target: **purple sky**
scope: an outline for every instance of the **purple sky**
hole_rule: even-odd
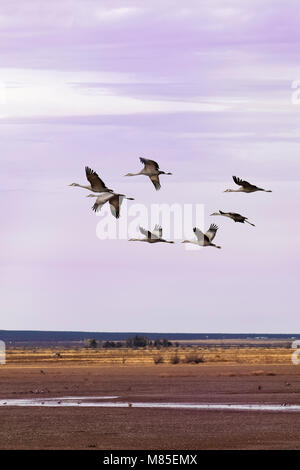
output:
[[[0,57],[1,233],[0,283],[1,329],[41,329],[106,331],[231,332],[280,332],[299,333],[299,234],[300,106],[291,104],[292,81],[300,79],[299,44],[299,2],[275,0],[137,1],[56,0],[49,2],[38,0],[3,0],[0,6]],[[85,198],[87,191],[67,186],[74,181],[85,185],[85,164],[98,171],[108,186],[135,198],[138,203],[204,203],[206,229],[212,221],[220,225],[216,241],[223,249],[205,248],[198,252],[185,250],[183,245],[151,245],[120,240],[101,241],[96,236],[96,226],[100,219],[90,210],[93,200]],[[147,156],[158,161],[163,170],[173,172],[173,176],[161,177],[162,189],[158,192],[142,177],[123,179],[124,173],[140,171],[139,156]],[[223,189],[235,187],[231,175],[237,175],[273,191],[273,193],[223,194]],[[255,228],[208,215],[219,209],[240,212],[256,224]]]

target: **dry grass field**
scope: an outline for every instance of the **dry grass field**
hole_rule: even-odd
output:
[[[94,349],[80,348],[73,349],[65,348],[38,348],[28,349],[20,348],[7,350],[7,365],[16,364],[53,363],[71,364],[75,363],[105,365],[151,365],[155,363],[173,364],[174,366],[181,363],[193,363],[193,357],[197,363],[260,364],[290,364],[292,350],[286,342],[279,346],[275,346],[271,344],[267,347],[258,347],[255,345],[246,344],[242,347],[231,346],[219,347],[183,346],[177,348],[173,347],[157,349],[153,348],[142,348],[136,349],[126,348],[106,349],[98,348]]]

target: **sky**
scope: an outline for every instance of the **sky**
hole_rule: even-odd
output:
[[[300,227],[298,203],[300,194],[300,105],[295,98],[300,74],[299,49],[300,32],[298,23],[300,6],[298,0],[238,0],[136,1],[56,0],[49,2],[38,0],[3,0],[0,5],[0,206],[1,210],[0,295],[1,329],[168,332],[281,333],[300,333],[298,272],[299,260],[298,234]],[[195,220],[184,223],[182,238],[172,235],[172,222],[164,215],[161,221],[165,236],[176,240],[175,245],[129,242],[127,238],[99,239],[99,227],[104,219],[118,231],[120,224],[138,225],[135,212],[138,206],[149,212],[154,204],[200,207]],[[108,186],[135,199],[122,206],[120,219],[117,223],[107,211],[97,216],[91,209],[93,199],[86,198],[88,190],[67,186],[73,182],[87,184],[84,169],[86,164],[98,172]],[[193,239],[193,223],[206,230],[213,221],[219,226],[215,241],[222,249],[208,248],[188,250],[180,242],[184,238]],[[162,189],[157,192],[145,176],[123,178],[127,172],[137,173],[141,168],[139,157],[154,158],[171,176],[161,176]],[[236,175],[274,192],[248,194],[224,193],[224,189],[236,187],[231,176]],[[218,209],[242,213],[256,226],[237,224],[226,218],[209,216]],[[142,223],[152,229],[157,220],[149,218]]]

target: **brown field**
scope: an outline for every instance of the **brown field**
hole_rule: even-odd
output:
[[[200,346],[180,348],[135,350],[121,349],[116,350],[58,349],[8,349],[7,354],[7,365],[0,365],[0,399],[42,397],[87,396],[118,395],[120,401],[144,402],[237,403],[300,404],[300,366],[291,365],[291,350],[286,345],[259,347],[253,344],[239,347],[225,345],[217,348]],[[0,449],[300,449],[300,412],[183,410],[138,408],[77,408],[9,407],[1,406],[0,411]],[[189,353],[195,353],[205,361],[194,365],[183,362]],[[180,364],[171,364],[170,359],[176,354],[180,357]],[[163,363],[155,364],[154,359],[159,354],[163,359]],[[54,356],[59,351],[61,358]]]

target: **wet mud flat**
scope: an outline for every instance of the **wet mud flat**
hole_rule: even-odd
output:
[[[294,366],[278,365],[213,365],[175,366],[165,365],[142,367],[54,366],[36,366],[0,368],[0,449],[300,449],[300,369]]]

